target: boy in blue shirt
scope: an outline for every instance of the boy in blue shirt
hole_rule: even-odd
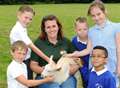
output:
[[[115,78],[114,78],[112,73],[108,71],[106,67],[105,66],[105,65],[107,61],[108,54],[107,49],[101,46],[97,46],[93,48],[92,55],[91,54],[92,59],[92,63],[93,67],[90,73],[89,74],[89,78],[88,87],[86,88],[116,88],[116,85]]]
[[[79,17],[76,19],[75,26],[75,31],[77,35],[74,37],[73,36],[72,43],[76,49],[77,51],[76,50],[73,54],[72,52],[72,56],[76,57],[80,57],[83,63],[83,67],[80,68],[81,75],[83,80],[83,84],[84,88],[87,88],[88,81],[88,77],[89,63],[89,54],[91,50],[92,46],[90,39],[88,37],[88,28],[87,19],[84,17]]]

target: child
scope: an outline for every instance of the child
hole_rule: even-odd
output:
[[[94,25],[90,28],[89,33],[89,38],[91,39],[93,47],[98,45],[102,45],[102,46],[106,47],[106,50],[107,48],[109,55],[108,53],[108,57],[109,59],[107,64],[106,64],[109,71],[113,73],[116,78],[116,87],[119,87],[120,80],[119,76],[120,78],[120,24],[118,23],[113,22],[109,20],[107,12],[107,9],[102,1],[98,0],[96,2],[96,0],[92,2],[88,8],[88,13],[87,13],[91,18],[94,23]]]
[[[26,88],[38,85],[44,83],[53,81],[53,77],[52,76],[44,78],[45,79],[37,80],[27,80],[27,71],[26,66],[23,62],[24,59],[27,53],[27,49],[28,51],[26,44],[22,41],[17,41],[13,43],[11,49],[11,53],[13,57],[13,59],[11,63],[9,65],[7,69],[7,76],[8,88]]]
[[[28,51],[26,57],[25,56],[25,60],[24,62],[26,63],[28,72],[28,79],[32,79],[32,71],[30,70],[29,63],[31,51],[31,49],[41,57],[48,62],[49,62],[49,58],[41,51],[33,44],[27,33],[27,28],[25,27],[27,27],[30,22],[31,24],[32,19],[35,14],[35,13],[31,7],[27,5],[24,5],[20,7],[17,13],[17,16],[18,20],[15,25],[12,29],[10,33],[10,41],[12,45],[15,41],[20,40],[24,42],[28,47]]]
[[[75,30],[77,34],[74,38],[73,36],[72,43],[75,47],[77,51],[75,51],[72,55],[72,56],[79,57],[80,57],[83,63],[83,67],[81,69],[80,67],[81,76],[82,74],[83,84],[84,88],[86,88],[88,83],[88,77],[86,76],[88,72],[85,71],[88,71],[89,67],[88,68],[89,64],[89,54],[91,50],[92,46],[90,39],[88,39],[88,28],[87,19],[84,17],[79,17],[76,19],[75,26]]]
[[[93,48],[92,55],[91,54],[92,59],[92,63],[93,67],[89,75],[89,77],[88,88],[116,88],[116,84],[115,79],[111,73],[109,72],[105,66],[105,65],[107,61],[108,53],[106,49],[107,48],[105,48],[101,46],[97,46]]]

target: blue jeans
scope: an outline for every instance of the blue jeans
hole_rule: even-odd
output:
[[[70,76],[67,80],[60,85],[57,83],[53,82],[41,84],[42,85],[37,86],[37,88],[75,88],[76,84],[76,80],[75,80],[74,76]],[[39,76],[35,78],[38,79],[44,79]]]

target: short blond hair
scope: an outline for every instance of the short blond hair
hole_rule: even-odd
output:
[[[27,46],[24,42],[19,40],[19,41],[14,42],[11,47],[11,51],[14,52],[16,50],[27,50],[28,47]]]
[[[76,27],[76,22],[82,23],[86,23],[88,27],[87,18],[85,17],[78,17],[77,19],[76,17],[75,24]]]
[[[30,12],[34,14],[32,15],[35,15],[35,12],[31,6],[27,5],[22,5],[18,10],[18,12],[24,13],[26,10],[26,12]]]
[[[77,19],[76,17],[76,22],[80,22],[81,23],[86,22],[87,24],[87,18],[85,17],[78,17]]]

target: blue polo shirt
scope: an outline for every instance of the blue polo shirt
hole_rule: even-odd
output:
[[[107,67],[109,71],[114,72],[115,72],[117,63],[116,47],[116,45],[115,39],[116,33],[120,32],[120,24],[118,23],[114,23],[108,20],[105,21],[107,22],[105,22],[103,27],[101,29],[100,26],[96,25],[91,28],[90,28],[89,32],[89,36],[92,42],[93,46],[93,47],[98,45],[105,46],[103,47],[107,48],[108,52],[108,58],[109,58],[107,63]]]
[[[116,84],[115,79],[111,73],[111,72],[108,71],[107,68],[105,68],[100,71],[96,72],[94,68],[93,68],[89,75],[89,79],[88,86],[87,88],[116,88]]]

